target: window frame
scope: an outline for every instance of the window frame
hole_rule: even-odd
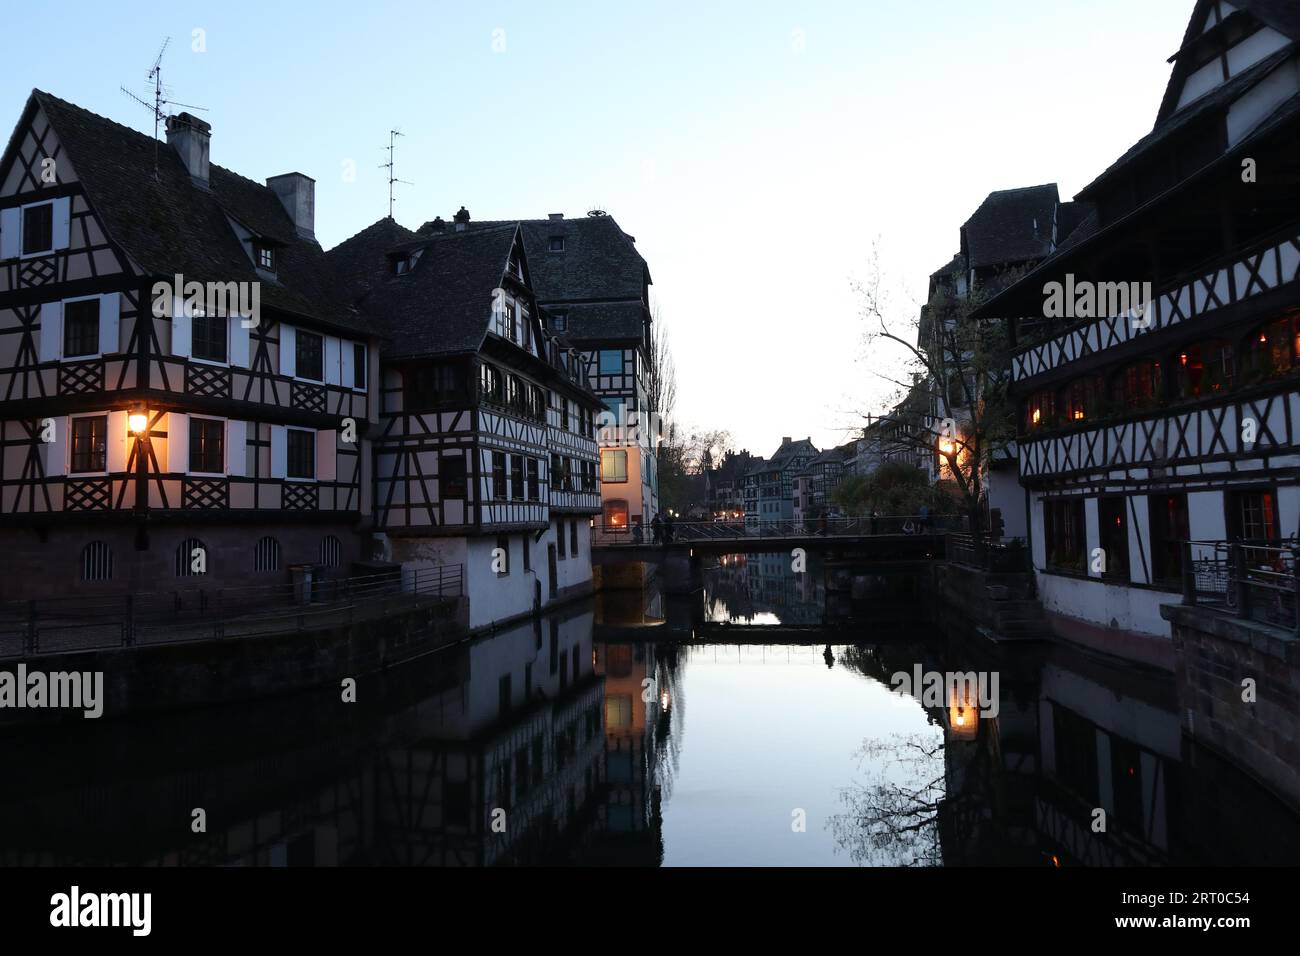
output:
[[[230,317],[217,315],[209,316],[197,310],[194,315],[190,316],[190,360],[197,363],[219,367],[230,367]],[[219,321],[224,322],[224,348],[225,358],[220,360],[206,357],[195,354],[198,340],[196,333],[197,324],[200,320],[205,321]]]
[[[56,200],[52,199],[21,205],[21,210],[19,258],[24,259],[50,255],[57,251],[55,247],[55,240],[54,217]],[[50,217],[49,232],[50,246],[28,252],[26,249],[28,228],[27,223],[27,216],[29,212],[42,207],[48,207]]]
[[[602,484],[624,484],[629,482],[629,477],[627,455],[627,450],[619,448],[611,449],[600,449],[600,480]],[[620,454],[622,458],[622,477],[607,477],[606,461],[608,456],[610,461],[617,461]]]
[[[100,346],[100,330],[102,329],[103,313],[102,297],[98,295],[88,295],[68,298],[61,301],[62,319],[62,341],[60,345],[60,356],[62,360],[77,361],[87,361],[102,357],[102,352]],[[91,302],[96,304],[95,334],[93,338],[94,346],[93,351],[74,355],[68,354],[68,306]]]
[[[296,482],[317,482],[318,463],[316,459],[316,430],[298,426],[286,425],[285,430],[285,480]],[[292,441],[290,437],[294,432],[308,436],[307,446],[311,454],[312,475],[308,476],[296,475],[292,473],[294,462],[294,456],[292,452]]]
[[[191,475],[221,477],[226,476],[228,430],[227,429],[227,420],[201,415],[189,414],[188,438],[189,446],[187,450],[189,467],[186,473]],[[194,443],[197,432],[196,423],[215,424],[220,425],[220,469],[215,471],[195,468],[196,461]],[[286,437],[286,475],[288,455],[287,447],[288,441]]]
[[[109,440],[108,429],[110,418],[109,414],[104,412],[89,412],[69,415],[67,446],[66,452],[67,458],[67,475],[72,476],[106,476],[108,472],[108,444]],[[102,419],[104,429],[104,439],[102,449],[103,461],[101,469],[94,469],[82,470],[75,468],[76,460],[75,454],[76,444],[76,422],[86,419]]]
[[[325,369],[326,351],[324,335],[307,329],[296,328],[294,334],[294,378],[319,384],[325,384]],[[320,347],[319,359],[320,363],[320,377],[314,377],[303,374],[302,347],[304,339],[309,337],[319,341]]]

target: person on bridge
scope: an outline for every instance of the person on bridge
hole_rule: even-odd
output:
[[[656,512],[651,522],[652,538],[652,544],[660,544],[663,523],[660,512]]]
[[[642,544],[644,540],[641,517],[638,516],[634,518],[632,537],[634,544]]]
[[[674,519],[673,514],[671,511],[665,516],[664,523],[664,532],[665,544],[671,544],[674,536]]]
[[[819,535],[826,536],[828,532],[828,515],[824,512],[820,515],[819,530]]]

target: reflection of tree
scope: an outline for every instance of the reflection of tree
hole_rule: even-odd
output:
[[[874,865],[939,865],[942,861],[939,827],[940,808],[946,797],[943,738],[919,734],[894,734],[888,738],[867,740],[858,753],[860,769],[867,768],[871,775],[865,783],[842,789],[840,795],[845,811],[831,817],[827,824],[839,847],[847,851],[854,863]]]
[[[681,645],[676,643],[656,644],[654,651],[656,685],[660,693],[658,716],[648,727],[653,776],[663,801],[669,799],[678,770],[683,739],[686,701],[684,690],[684,657],[681,653]],[[667,694],[668,707],[663,706],[663,694]]]

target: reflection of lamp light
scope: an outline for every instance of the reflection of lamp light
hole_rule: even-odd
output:
[[[131,412],[128,418],[128,422],[130,431],[137,436],[144,436],[148,428],[148,418],[147,413],[143,410]]]
[[[669,692],[666,688],[661,694],[660,702],[662,710],[667,711],[671,701]]]
[[[959,694],[959,686],[955,682],[950,684],[948,689],[949,733],[952,738],[964,740],[974,740],[978,734],[979,714],[975,701],[971,699],[972,688],[968,683],[963,687],[964,693]]]

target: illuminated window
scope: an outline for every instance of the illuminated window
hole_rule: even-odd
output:
[[[604,502],[604,527],[608,530],[626,530],[628,526],[628,506],[625,500],[612,499]]]
[[[607,483],[623,483],[628,481],[627,464],[627,451],[622,449],[606,449],[601,451],[601,481]]]

